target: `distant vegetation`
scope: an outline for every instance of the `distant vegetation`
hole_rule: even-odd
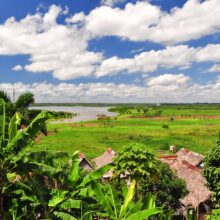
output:
[[[170,104],[152,105],[148,105],[144,104],[146,105],[139,105],[131,106],[133,105],[122,106],[118,106],[110,108],[109,111],[116,112],[117,112],[121,115],[132,117],[162,117],[164,116],[169,117],[173,117],[177,116],[182,117],[196,117],[201,116],[199,117],[206,116],[218,116],[220,111],[220,104]]]

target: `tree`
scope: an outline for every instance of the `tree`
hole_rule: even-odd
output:
[[[150,178],[146,179],[142,184],[142,193],[151,192],[156,195],[156,202],[157,206],[163,207],[165,211],[172,211],[172,212],[180,208],[181,204],[180,199],[187,195],[188,191],[187,191],[185,182],[177,177],[172,171],[169,167],[169,166],[158,161],[158,166],[159,174],[160,178],[155,180]]]
[[[40,128],[42,123],[43,123],[47,120],[49,116],[46,112],[42,112],[31,122],[27,128],[23,130],[19,130],[18,127],[21,122],[21,117],[19,113],[15,113],[10,122],[7,128],[5,123],[5,114],[2,115],[2,124],[0,124],[1,130],[4,131],[2,136],[0,138],[0,219],[4,219],[4,217],[10,210],[10,205],[13,204],[17,197],[15,192],[17,180],[23,176],[27,175],[27,163],[23,162],[23,157],[31,147],[33,142],[32,141],[35,137]],[[4,105],[3,106],[3,113],[5,112]],[[7,129],[7,136],[5,131]]]
[[[32,93],[28,92],[21,94],[18,98],[14,104],[12,100],[11,100],[9,95],[5,92],[0,90],[0,99],[4,100],[4,101],[6,105],[6,110],[8,114],[8,116],[12,116],[11,117],[16,113],[14,112],[19,112],[24,116],[28,115],[27,114],[27,110],[30,105],[34,103],[34,95]]]
[[[146,149],[146,146],[138,143],[132,143],[125,146],[122,151],[116,158],[114,162],[114,176],[118,178],[122,175],[132,179],[136,180],[138,184],[137,193],[139,195],[146,195],[149,191],[156,196],[156,202],[157,206],[162,207],[167,211],[172,211],[178,209],[180,206],[180,199],[187,194],[187,190],[184,181],[179,179],[172,171],[167,165],[163,164],[155,159],[153,155]]]
[[[15,104],[15,106],[17,110],[22,109],[28,108],[31,104],[33,104],[35,100],[34,99],[34,95],[32,93],[28,92],[21,94],[18,98]]]
[[[79,167],[80,161],[78,152],[75,152],[72,157],[72,163],[69,167],[66,162],[62,167],[59,160],[61,157],[67,155],[59,152],[55,154],[51,155],[46,152],[31,152],[33,141],[41,126],[49,117],[48,112],[42,112],[24,129],[17,129],[21,121],[21,115],[17,112],[10,121],[8,128],[6,128],[5,124],[1,123],[2,130],[8,129],[8,136],[2,135],[0,139],[0,219],[20,219],[25,220],[42,218],[45,219],[61,219],[65,220],[78,219],[85,215],[90,215],[91,208],[89,207],[97,203],[91,198],[95,196],[89,185],[92,181],[96,181],[110,169],[112,165],[108,165],[86,175],[83,172]],[[52,183],[56,184],[55,188]]]
[[[133,142],[123,147],[123,150],[119,154],[114,161],[114,167],[113,171],[114,173],[114,177],[118,179],[120,182],[120,177],[123,176],[128,176],[131,180],[135,180],[137,182],[136,187],[136,198],[137,200],[138,192],[138,188],[142,181],[149,178],[154,178],[152,179],[158,178],[158,175],[157,162],[153,154],[150,153],[147,149],[145,145],[138,143]]]
[[[216,207],[220,207],[220,144],[218,141],[218,143],[212,150],[205,158],[204,163],[205,161],[204,175],[208,183],[209,190],[210,189],[213,193],[213,201],[216,206]]]

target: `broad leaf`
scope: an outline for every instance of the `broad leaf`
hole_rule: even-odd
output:
[[[10,121],[8,131],[9,137],[9,141],[10,141],[16,136],[17,132],[17,128],[21,123],[21,115],[17,112],[16,112]]]
[[[54,214],[56,216],[63,220],[78,220],[76,218],[69,214],[64,212],[55,211]]]
[[[154,215],[156,215],[162,212],[161,211],[161,210],[157,208],[152,208],[154,209],[148,209],[140,211],[137,212],[131,215],[124,220],[141,220],[146,219]]]
[[[124,216],[123,215],[126,211],[130,202],[131,202],[133,198],[135,193],[135,188],[136,182],[137,181],[133,180],[128,190],[128,192],[123,205],[122,206],[120,212],[120,216]]]

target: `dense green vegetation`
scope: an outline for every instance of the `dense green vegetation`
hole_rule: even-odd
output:
[[[153,154],[159,154],[168,151],[170,145],[175,145],[179,148],[184,147],[206,154],[210,150],[206,157],[204,173],[210,188],[214,193],[213,199],[215,207],[219,208],[219,144],[210,151],[216,142],[219,130],[218,108],[215,104],[213,109],[208,108],[205,115],[201,116],[202,110],[199,106],[199,114],[191,115],[179,115],[177,106],[175,113],[162,117],[166,108],[160,111],[152,108],[129,107],[129,111],[120,112],[120,116],[110,119],[89,122],[62,124],[48,123],[49,136],[43,136],[40,131],[46,120],[52,117],[48,112],[34,112],[28,111],[26,102],[32,95],[27,94],[19,100],[20,104],[16,106],[7,99],[1,100],[0,123],[0,219],[7,220],[24,220],[37,219],[68,220],[76,219],[89,220],[102,218],[120,220],[141,220],[147,218],[153,220],[169,220],[180,206],[180,201],[187,193],[185,183],[174,175],[170,168],[157,160]],[[78,149],[83,152],[91,158],[96,156],[105,151],[108,146],[119,152],[114,162],[95,171],[88,173],[80,167],[80,161]],[[113,178],[109,181],[101,181],[101,177],[112,168]],[[209,219],[219,219],[219,210],[215,209]],[[26,126],[23,128],[24,112],[29,116]],[[195,212],[188,211],[189,219],[196,219]],[[10,107],[13,104],[15,113],[11,116]]]
[[[104,174],[113,166],[110,164],[88,174],[80,168],[80,160],[78,152],[73,153],[70,163],[59,163],[65,154],[56,154],[52,155],[47,152],[30,152],[33,143],[32,141],[40,130],[41,125],[49,118],[48,112],[40,112],[25,129],[19,129],[21,124],[21,115],[17,112],[11,119],[8,126],[3,122],[0,126],[2,133],[0,140],[0,219],[5,220],[12,220],[49,219],[60,220],[91,219],[103,217],[118,220],[141,220],[151,217],[151,219],[163,219],[164,216],[162,210],[156,207],[154,198],[149,195],[145,199],[140,195],[134,199],[136,181],[133,180],[128,189],[124,185],[123,192],[124,198],[119,198],[117,190],[109,184],[101,184],[100,177]],[[4,120],[5,117],[5,106],[3,101],[1,100],[3,111],[1,115]],[[151,156],[153,161],[153,154]]]
[[[62,150],[69,153],[71,155],[75,150],[79,150],[84,153],[90,158],[96,157],[105,151],[109,147],[110,147],[119,152],[123,145],[133,141],[145,144],[148,149],[158,155],[159,150],[168,150],[170,145],[175,145],[178,149],[185,147],[197,152],[205,154],[215,145],[220,128],[220,119],[197,119],[191,118],[170,120],[165,118],[157,119],[127,118],[119,117],[116,120],[112,119],[109,124],[104,124],[100,121],[96,121],[71,124],[48,124],[49,136],[42,136],[37,139],[35,147],[32,149],[37,150],[47,149],[50,150]],[[164,127],[164,125],[168,125],[168,128]]]
[[[114,179],[116,179],[118,185],[122,184],[125,180],[134,179],[136,182],[136,196],[138,197],[139,194],[146,195],[150,192],[155,196],[157,206],[164,207],[164,212],[172,214],[176,211],[181,207],[180,199],[184,197],[188,192],[184,181],[176,177],[170,169],[168,165],[162,163],[154,158],[154,156],[146,149],[145,145],[133,142],[124,146],[120,154],[115,158],[113,171],[114,171]],[[120,179],[121,176],[124,176],[124,178]],[[127,175],[129,172],[129,176]]]
[[[121,105],[109,109],[110,111],[117,112],[121,115],[127,116],[130,117],[160,117],[158,116],[167,117],[175,117],[179,116],[182,117],[196,117],[215,116],[219,116],[220,106],[220,104],[171,104],[151,105],[147,105],[141,104],[143,105],[134,105],[136,106],[128,105],[127,106]]]
[[[214,147],[213,148],[206,157],[205,160],[205,164],[204,175],[207,180],[208,184],[208,186],[213,193],[213,197],[212,199],[216,207],[220,207],[220,142],[217,143],[219,144]]]

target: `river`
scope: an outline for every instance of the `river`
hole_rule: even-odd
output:
[[[58,120],[52,123],[69,122],[78,122],[85,121],[96,120],[97,119],[97,115],[104,115],[112,117],[117,115],[118,114],[114,112],[110,112],[107,110],[111,107],[93,107],[75,106],[46,106],[42,107],[32,107],[29,109],[38,109],[52,111],[60,111],[69,112],[77,114],[78,115],[71,118],[60,120]]]

